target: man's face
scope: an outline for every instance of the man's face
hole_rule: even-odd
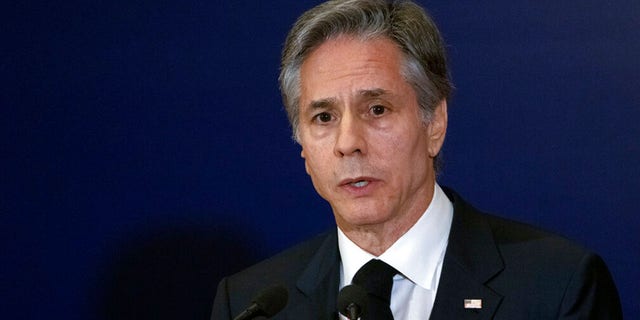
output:
[[[332,207],[338,224],[344,232],[355,228],[390,225],[398,226],[410,220],[412,225],[427,207],[430,201],[435,181],[433,159],[441,147],[446,129],[446,102],[442,101],[428,126],[423,122],[414,90],[401,76],[401,52],[390,39],[360,40],[343,36],[323,43],[308,56],[301,68],[301,85],[299,138],[307,172],[311,176],[315,189]]]

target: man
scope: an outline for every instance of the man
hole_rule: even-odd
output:
[[[334,319],[338,317],[337,299],[340,289],[353,283],[367,293],[364,319],[373,319],[386,313],[386,319],[618,319],[622,317],[617,291],[604,262],[596,255],[564,239],[530,227],[478,212],[453,191],[436,184],[439,153],[447,130],[447,100],[451,87],[447,72],[443,43],[435,25],[418,5],[405,1],[350,0],[326,2],[302,14],[288,35],[283,53],[280,80],[284,103],[308,173],[317,192],[330,203],[338,228],[221,281],[214,304],[212,319],[231,319],[251,304],[254,294],[270,284],[283,284],[289,292],[289,304],[274,318],[281,319]],[[388,271],[388,279],[375,282],[388,284],[384,298],[368,286],[368,280]]]

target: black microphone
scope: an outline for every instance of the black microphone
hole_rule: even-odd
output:
[[[365,311],[367,306],[368,301],[368,297],[367,293],[364,288],[353,284],[345,286],[339,293],[338,296],[337,304],[339,312],[346,317],[351,320],[355,320],[359,318]]]
[[[258,316],[272,317],[279,312],[286,306],[288,299],[288,291],[283,285],[276,285],[265,289],[258,293],[252,301],[251,305],[239,314],[234,320],[247,320],[252,319]]]

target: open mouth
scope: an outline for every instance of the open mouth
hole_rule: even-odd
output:
[[[369,183],[369,181],[363,180],[360,180],[350,183],[350,185],[355,187],[360,188],[368,185]]]

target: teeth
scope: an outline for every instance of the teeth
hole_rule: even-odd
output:
[[[357,181],[359,182],[352,183],[350,184],[356,187],[363,187],[367,185],[368,185],[369,182],[367,181]]]

